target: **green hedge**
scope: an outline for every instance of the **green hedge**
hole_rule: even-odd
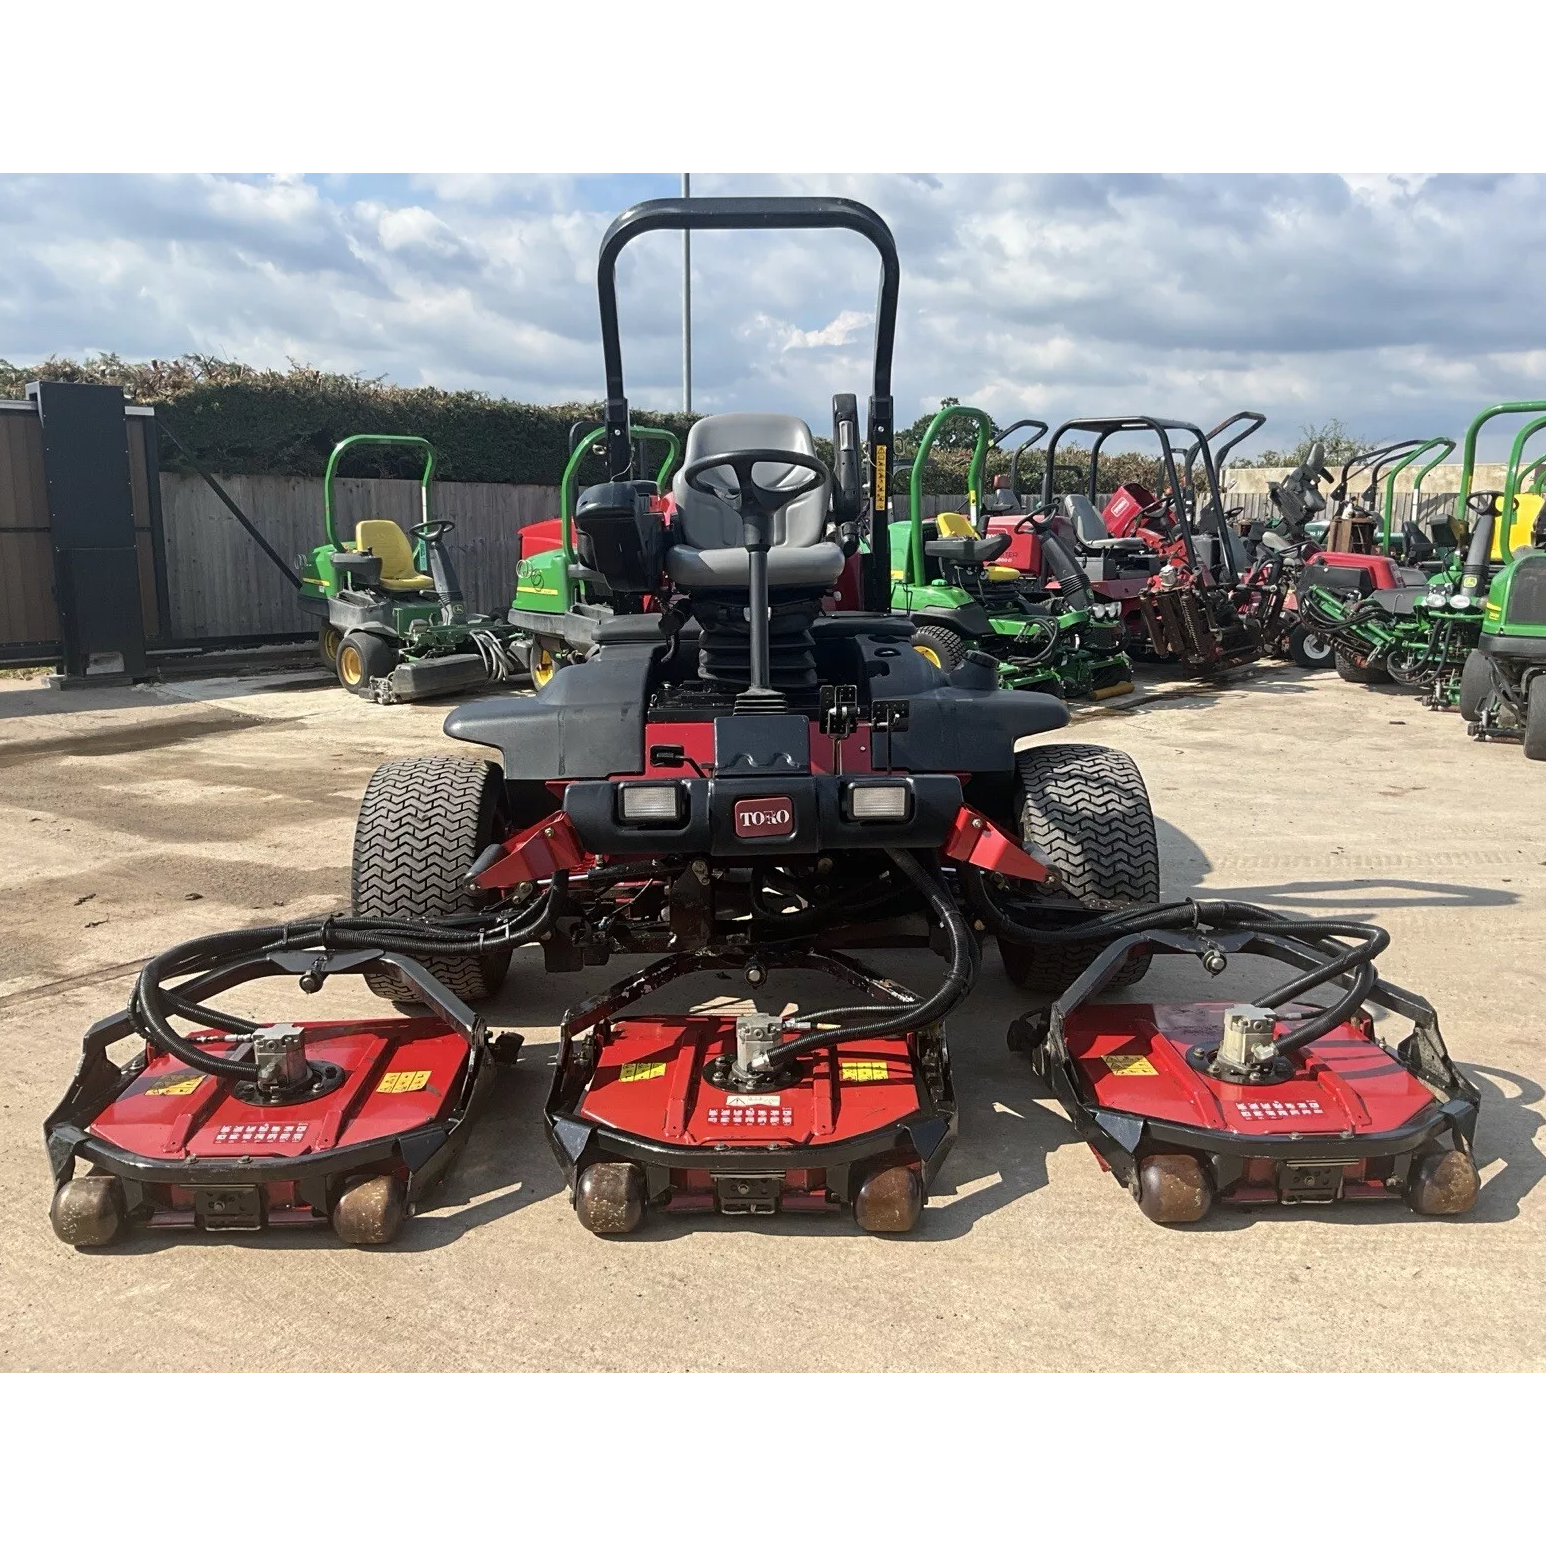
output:
[[[438,476],[457,481],[556,485],[566,463],[569,428],[578,419],[599,417],[599,403],[532,406],[469,391],[449,392],[433,387],[406,387],[294,365],[283,373],[193,354],[171,361],[129,362],[109,353],[79,362],[54,358],[23,368],[0,359],[0,396],[22,397],[28,380],[44,379],[115,384],[135,403],[150,405],[211,472],[321,476],[332,447],[348,434],[364,433],[418,434],[436,447]],[[966,452],[936,449],[924,476],[929,493],[965,494]],[[349,459],[347,472],[360,476],[413,476],[413,459],[387,449],[364,448]],[[1155,474],[1155,461],[1131,454],[1102,459],[1102,488],[1127,480],[1150,481]],[[899,435],[891,492],[908,493],[907,461],[925,419]],[[1059,491],[1082,489],[1087,458],[1073,451],[1059,471]],[[637,412],[637,422],[671,429],[683,438],[696,415]],[[1032,451],[1022,458],[1022,483],[1034,489],[1042,476],[1041,458]],[[186,470],[177,451],[163,440],[162,465],[165,470]],[[989,476],[1008,471],[1008,458],[991,454]],[[830,455],[830,443],[822,439],[820,454]]]

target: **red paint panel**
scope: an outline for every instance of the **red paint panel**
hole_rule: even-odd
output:
[[[1194,1045],[1216,1046],[1221,1034],[1225,1004],[1158,1005],[1108,1004],[1079,1008],[1065,1025],[1065,1037],[1086,1089],[1100,1105],[1116,1111],[1209,1129],[1264,1136],[1380,1133],[1406,1125],[1435,1102],[1432,1093],[1356,1025],[1345,1022],[1298,1056],[1293,1078],[1275,1085],[1240,1086],[1213,1079],[1187,1064],[1184,1053]]]
[[[135,1082],[90,1125],[90,1132],[130,1152],[156,1158],[171,1156],[224,1159],[252,1156],[290,1157],[406,1131],[445,1114],[454,1102],[469,1049],[460,1035],[441,1020],[419,1018],[308,1024],[307,1053],[313,1061],[333,1063],[348,1071],[343,1085],[323,1097],[287,1106],[260,1106],[244,1103],[231,1094],[233,1082],[195,1074],[177,1059],[158,1052]],[[396,1079],[400,1092],[389,1097],[378,1089],[386,1074],[423,1072],[425,1079]],[[232,1044],[209,1043],[217,1055],[230,1055]]]
[[[523,559],[529,559],[540,553],[558,550],[562,547],[561,521],[557,518],[532,523],[521,528],[519,534],[519,556]]]
[[[907,1044],[877,1039],[846,1044],[836,1053],[836,1081],[832,1077],[830,1052],[803,1061],[801,1081],[782,1090],[751,1094],[719,1089],[701,1077],[703,1065],[735,1051],[734,1016],[706,1015],[673,1019],[629,1019],[614,1024],[580,1111],[589,1120],[648,1139],[713,1147],[809,1145],[843,1141],[897,1122],[919,1109]]]

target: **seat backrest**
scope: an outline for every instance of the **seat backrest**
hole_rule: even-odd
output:
[[[787,450],[815,456],[814,438],[807,424],[795,416],[758,413],[735,413],[710,416],[696,422],[689,432],[684,454],[684,468],[700,458],[745,449]],[[699,550],[743,546],[741,518],[728,501],[689,488],[681,471],[673,481],[678,537]],[[828,489],[821,486],[789,503],[773,518],[773,546],[808,547],[823,541],[828,517]],[[759,482],[770,488],[806,482],[813,474],[805,467],[787,467],[774,477],[775,463],[753,468]],[[706,474],[703,481],[733,495],[737,477],[727,468],[719,468]]]
[[[937,532],[940,538],[976,538],[978,534],[970,519],[964,512],[947,511],[939,513],[936,517]]]
[[[411,543],[405,533],[394,521],[387,519],[360,520],[355,527],[355,546],[359,552],[370,551],[382,561],[381,575],[383,580],[406,579],[417,574]]]
[[[1064,496],[1062,502],[1063,512],[1068,519],[1081,543],[1089,543],[1103,541],[1111,535],[1101,517],[1088,497],[1082,494],[1069,494]]]

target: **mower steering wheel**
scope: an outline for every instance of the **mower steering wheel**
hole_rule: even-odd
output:
[[[1013,528],[1014,534],[1022,534],[1033,527],[1039,528],[1045,525],[1049,519],[1048,512],[1038,509],[1027,514],[1018,521]]]
[[[757,511],[772,516],[795,499],[831,483],[831,471],[816,457],[799,452],[777,449],[747,449],[721,453],[700,458],[683,468],[681,475],[687,487],[699,493],[715,497],[742,514],[746,513],[748,494]],[[809,478],[790,487],[769,488],[754,481],[751,471],[759,464],[804,468],[812,474]],[[702,482],[704,473],[726,467],[734,473],[737,483],[733,504],[725,489]]]
[[[409,530],[409,535],[425,542],[435,542],[456,528],[452,520],[433,520],[413,526]]]
[[[1467,508],[1474,514],[1479,516],[1495,512],[1494,502],[1500,500],[1500,491],[1478,491],[1470,494],[1467,499]]]

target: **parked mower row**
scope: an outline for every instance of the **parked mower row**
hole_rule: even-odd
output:
[[[475,1008],[513,971],[568,972],[636,957],[625,977],[564,1015],[543,1121],[581,1224],[599,1234],[628,1233],[659,1212],[844,1214],[874,1233],[914,1228],[958,1129],[950,1046],[989,940],[1029,1004],[1008,1031],[1101,1161],[1156,1222],[1195,1223],[1217,1203],[1300,1204],[1402,1198],[1420,1214],[1460,1214],[1475,1201],[1477,1091],[1447,1056],[1432,1006],[1378,976],[1385,931],[1349,920],[1293,918],[1238,901],[1162,901],[1156,826],[1141,772],[1124,752],[1037,739],[1069,722],[1061,697],[1088,688],[1134,643],[1214,669],[1256,652],[1208,435],[1166,419],[1079,421],[1101,437],[1138,427],[1158,436],[1166,493],[1127,487],[1117,536],[1085,495],[1053,499],[1054,432],[1037,507],[989,510],[981,497],[982,419],[964,530],[941,519],[927,532],[916,494],[894,540],[886,491],[893,450],[892,353],[900,274],[891,231],[871,209],[846,199],[668,199],[629,209],[605,233],[597,266],[605,379],[601,480],[578,489],[588,444],[578,440],[554,546],[524,549],[519,629],[575,659],[528,696],[496,695],[454,709],[445,732],[487,755],[392,760],[369,779],[354,836],[352,914],[207,936],[170,949],[143,968],[126,1009],[91,1028],[78,1074],[46,1126],[56,1234],[77,1246],[106,1246],[137,1225],[239,1230],[327,1221],[351,1244],[389,1243],[464,1143],[498,1065],[516,1063],[520,1037],[490,1033]],[[809,425],[779,412],[712,415],[693,424],[676,473],[645,481],[624,383],[614,272],[624,246],[651,231],[725,228],[844,229],[872,242],[882,264],[865,440],[852,396],[834,400],[834,466],[819,458]],[[351,974],[413,1015],[264,1023],[215,1006],[222,990],[274,975],[312,992]],[[1284,979],[1246,1002],[1100,1003],[1101,990],[1138,984],[1156,954],[1191,958],[1212,979],[1245,954],[1278,960]],[[748,1005],[667,1012],[646,1002],[665,983],[708,971],[740,977]],[[910,986],[876,974],[862,957],[877,948],[912,949],[943,963]],[[986,620],[959,659],[937,632],[975,607]],[[391,624],[405,661],[427,629],[457,627],[396,612]],[[837,998],[787,1002],[795,970],[838,984]],[[369,590],[372,574],[333,551],[323,568]],[[455,592],[430,550],[431,577],[442,608]],[[352,553],[387,563],[357,529]],[[121,1065],[108,1054],[127,1037],[141,1048]]]

